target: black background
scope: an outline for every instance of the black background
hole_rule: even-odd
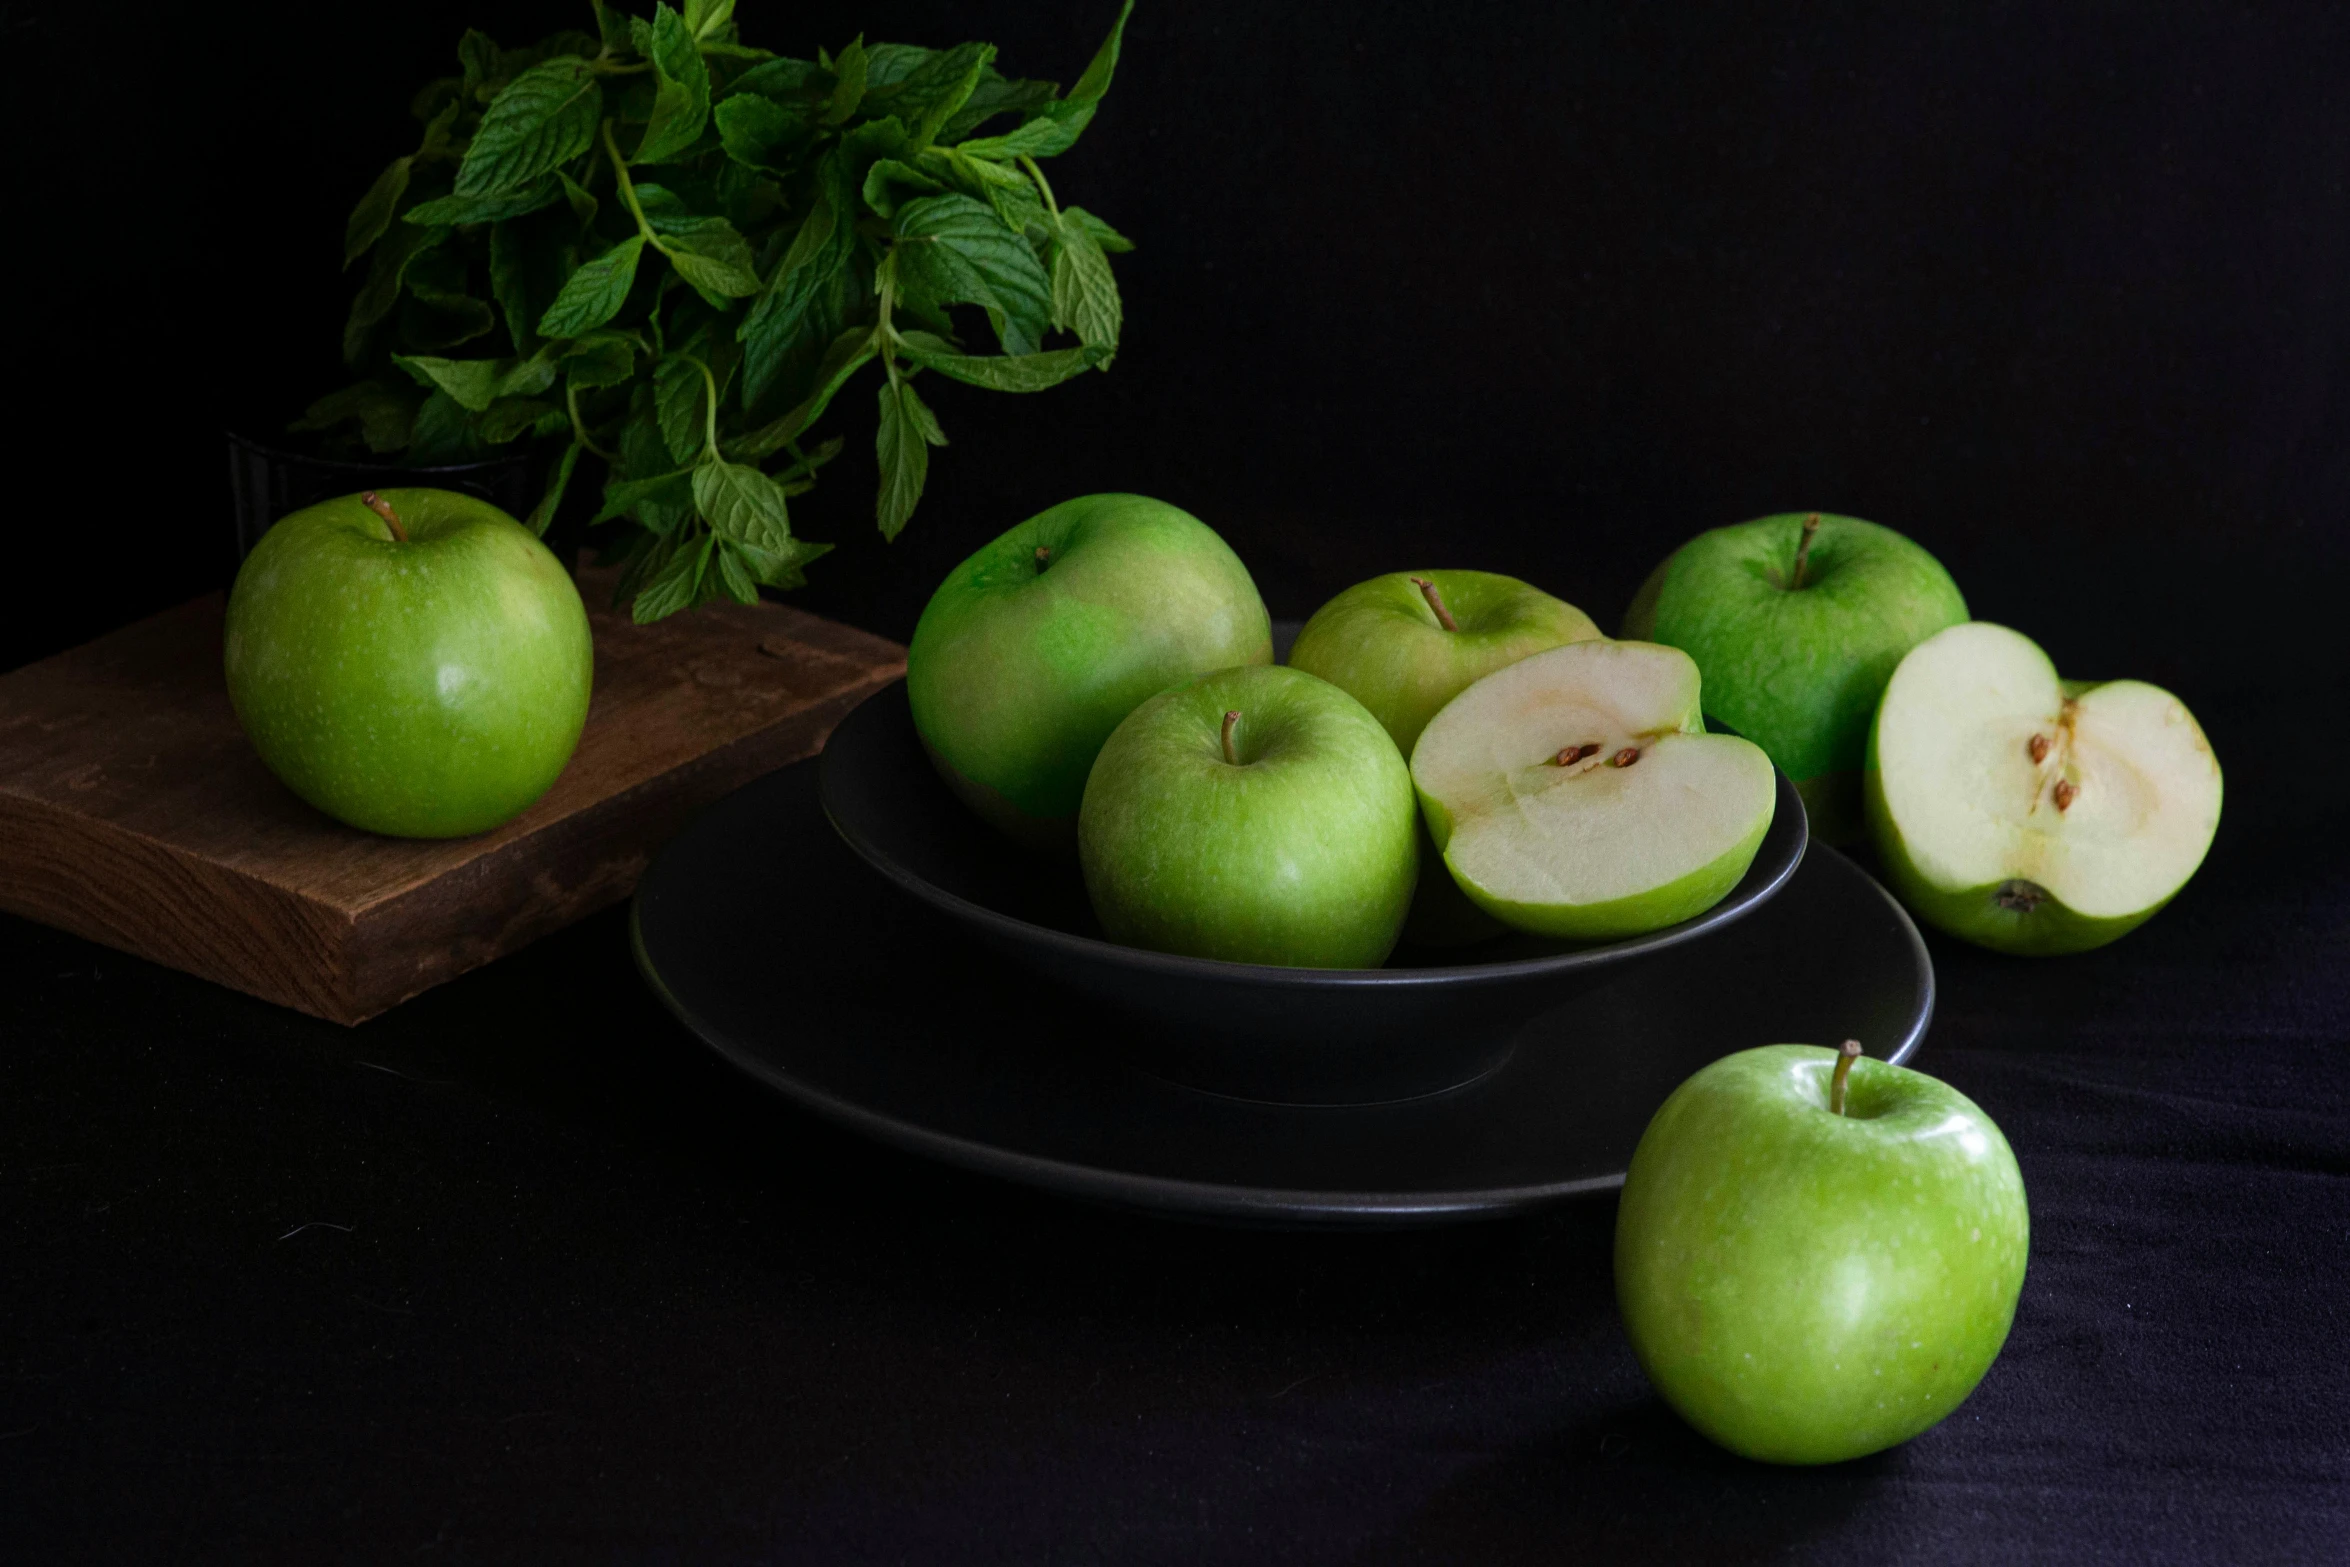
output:
[[[1612,622],[1643,571],[1689,532],[1773,510],[1841,509],[1904,529],[1946,561],[1978,615],[2024,628],[2071,674],[2156,679],[2195,707],[2229,773],[2228,815],[2209,866],[2170,912],[2106,953],[2034,966],[1934,942],[1946,1001],[1919,1063],[1976,1096],[2010,1132],[2034,1195],[2034,1269],[2007,1354],[1959,1417],[1902,1451],[1828,1471],[1782,1474],[1712,1454],[1647,1395],[1607,1304],[1608,1203],[1447,1235],[1341,1239],[1232,1234],[1089,1213],[876,1153],[770,1104],[702,1059],[640,992],[610,915],[346,1034],[12,921],[0,940],[0,1554],[30,1560],[1518,1561],[1803,1555],[1842,1560],[2337,1560],[2350,1549],[2350,1381],[2340,1352],[2350,1215],[2350,857],[2343,852],[2343,590],[2350,585],[2350,14],[2332,6],[1295,5],[1157,1],[1137,13],[1117,86],[1055,187],[1126,230],[1127,338],[1114,371],[1028,400],[941,387],[932,495],[895,547],[871,534],[870,396],[842,399],[851,452],[799,510],[801,532],[841,542],[799,601],[902,637],[944,567],[1011,522],[1069,494],[1118,487],[1166,496],[1225,532],[1282,615],[1378,570],[1447,563],[1521,573]],[[216,585],[228,526],[219,429],[278,420],[335,380],[343,213],[414,131],[402,105],[472,22],[513,43],[582,18],[571,5],[3,7],[13,592],[0,625],[3,668]],[[744,3],[747,38],[777,48],[990,37],[1013,72],[1072,79],[1108,21],[1109,6]]]

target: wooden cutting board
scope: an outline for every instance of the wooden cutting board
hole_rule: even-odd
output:
[[[629,894],[652,854],[699,808],[760,774],[817,752],[840,717],[904,671],[904,650],[890,641],[777,604],[711,606],[644,627],[608,610],[609,575],[582,574],[596,644],[593,703],[578,750],[550,793],[514,822],[481,837],[449,841],[394,840],[346,828],[299,801],[263,767],[234,719],[221,677],[222,594],[199,599],[0,678],[0,907],[324,1018],[353,1024]]]

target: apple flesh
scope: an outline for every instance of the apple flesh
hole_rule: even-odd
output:
[[[1407,766],[1377,720],[1347,693],[1311,675],[1281,666],[1249,666],[1212,673],[1145,701],[1121,722],[1097,756],[1084,795],[1078,833],[1080,861],[1093,906],[1111,940],[1161,951],[1239,962],[1312,967],[1371,967],[1383,962],[1397,940],[1417,876],[1416,813]]]
[[[231,705],[265,764],[303,800],[347,824],[381,834],[420,838],[465,837],[505,823],[545,793],[568,762],[584,726],[591,692],[593,655],[588,616],[567,570],[539,540],[500,509],[470,495],[434,489],[388,489],[373,497],[390,518],[358,495],[329,500],[291,514],[270,527],[239,570],[226,611],[224,668]]]
[[[1949,628],[1905,657],[1888,686],[1871,735],[1865,796],[1873,838],[1892,888],[1920,918],[1954,935],[2000,951],[2038,956],[2074,952],[2108,943],[2140,924],[2176,895],[2200,865],[2216,833],[2223,793],[2220,767],[2197,722],[2176,696],[2129,679],[2090,685],[2064,682],[2040,647],[2006,627],[1978,622]]]
[[[1303,627],[1289,655],[1288,664],[1328,680],[1356,698],[1378,718],[1407,760],[1428,720],[1470,683],[1533,653],[1602,635],[1582,610],[1512,577],[1479,571],[1429,570],[1387,574],[1348,588],[1323,605]],[[1415,945],[1455,946],[1500,935],[1506,928],[1471,904],[1449,875],[1422,876],[1402,940]],[[1422,858],[1433,861],[1436,851],[1422,826]]]
[[[2027,1264],[2030,1220],[2020,1170],[1998,1126],[1964,1095],[1926,1074],[1866,1059],[1852,1064],[1840,1111],[1832,1107],[1838,1053],[1809,1045],[1775,1045],[1732,1054],[1698,1072],[1672,1094],[1645,1131],[1629,1167],[1617,1214],[1614,1262],[1619,1309],[1636,1355],[1662,1397],[1699,1431],[1733,1452],[1768,1462],[1817,1465],[1861,1456],[1908,1440],[1942,1420],[1968,1396],[1994,1361],[2008,1334]]]
[[[1246,569],[1220,537],[1186,511],[1143,496],[1104,493],[1066,501],[1012,528],[958,565],[931,597],[908,648],[907,688],[916,727],[941,777],[984,819],[1025,844],[1067,852],[1090,768],[1110,732],[1143,700],[1200,672],[1272,661],[1270,618]]]
[[[1770,761],[1748,740],[1703,732],[1698,667],[1681,651],[1650,643],[1587,641],[1532,655],[1473,684],[1430,721],[1413,754],[1411,772],[1434,841],[1455,881],[1476,905],[1511,927],[1549,936],[1598,941],[1640,934],[1688,919],[1719,902],[1744,875],[1774,818],[1777,788]]]
[[[1684,545],[1653,572],[1627,613],[1622,634],[1684,648],[1703,672],[1708,718],[1755,742],[1798,784],[1814,836],[1831,843],[1855,842],[1863,833],[1860,777],[1870,721],[1888,678],[1909,648],[1969,614],[1957,586],[1932,554],[1898,532],[1857,518],[1794,512],[1709,531]]]

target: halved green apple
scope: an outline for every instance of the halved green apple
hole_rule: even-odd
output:
[[[1595,941],[1637,935],[1691,918],[1721,900],[1745,873],[1773,819],[1777,786],[1765,752],[1747,740],[1702,731],[1699,666],[1680,650],[1649,643],[1587,641],[1535,654],[1469,685],[1430,721],[1412,753],[1412,774],[1433,839],[1455,880],[1472,901],[1508,925],[1540,934]]]
[[[1949,628],[1919,644],[1897,666],[1872,727],[1864,777],[1865,809],[1888,880],[1913,913],[1953,935],[2008,953],[2049,955],[2085,950],[2115,940],[2160,909],[2193,876],[2213,840],[2223,800],[2221,770],[2199,725],[2176,696],[2142,681],[2065,682],[2036,643],[2006,627],[1974,621]]]

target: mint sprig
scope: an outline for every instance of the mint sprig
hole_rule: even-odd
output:
[[[806,61],[742,44],[731,0],[687,0],[632,17],[595,1],[596,28],[508,51],[476,30],[459,42],[460,74],[429,83],[411,105],[423,134],[362,196],[344,232],[344,265],[366,262],[342,340],[356,382],[318,400],[297,423],[418,464],[462,463],[521,440],[549,442],[548,484],[528,523],[543,533],[589,458],[603,465],[602,503],[592,523],[626,528],[605,550],[623,566],[618,597],[644,622],[705,602],[804,585],[804,567],[831,547],[795,537],[788,505],[844,447],[811,434],[852,380],[876,379],[877,526],[893,539],[916,511],[943,428],[916,384],[923,372],[990,391],[1038,392],[1113,361],[1123,315],[1109,257],[1132,246],[1102,219],[1059,203],[1039,163],[1076,143],[1112,81],[1131,0],[1073,88],[1003,76],[986,43],[940,50],[859,40]]]

